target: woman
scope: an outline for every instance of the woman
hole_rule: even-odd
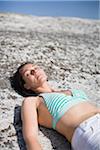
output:
[[[100,108],[98,108],[90,103],[86,95],[83,91],[79,90],[74,90],[70,91],[70,90],[57,91],[51,88],[49,84],[48,85],[47,77],[44,71],[38,66],[31,63],[25,63],[19,67],[16,73],[14,74],[13,79],[12,85],[14,89],[25,97],[26,96],[22,104],[21,114],[22,122],[23,136],[25,140],[26,144],[28,150],[40,150],[42,149],[40,144],[38,140],[38,124],[48,128],[52,128],[59,132],[60,133],[70,142],[71,142],[72,148],[74,150],[100,150]],[[35,96],[31,96],[34,95],[35,93]]]

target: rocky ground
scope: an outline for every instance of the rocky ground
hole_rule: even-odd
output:
[[[20,109],[23,98],[19,95],[12,89],[9,81],[9,77],[16,71],[16,69],[22,62],[31,61],[43,67],[47,73],[49,80],[51,85],[57,88],[61,88],[65,89],[70,88],[75,88],[84,90],[87,94],[90,100],[98,106],[100,105],[100,33],[100,21],[96,20],[91,20],[76,18],[54,17],[37,17],[14,14],[4,14],[0,13],[0,150],[25,150],[25,144],[22,135],[20,115]],[[70,150],[70,145],[64,137],[52,130],[40,127],[39,135],[41,144],[44,150],[55,150],[53,149],[62,150]]]

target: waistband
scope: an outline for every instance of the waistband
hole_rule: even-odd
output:
[[[100,119],[100,113],[98,113],[94,115],[83,121],[83,122],[78,126],[83,128],[86,127],[86,124],[90,124],[96,119]]]
[[[83,130],[83,132],[87,130],[88,130],[88,126],[94,122],[95,121],[99,119],[100,119],[100,113],[98,113],[96,114],[82,122],[75,130],[71,141],[72,143],[77,135],[78,137],[77,132],[77,130],[81,129],[82,132]]]
[[[71,141],[72,149],[75,150],[81,150],[79,149],[85,150],[83,149],[87,150],[91,150],[93,147],[93,150],[100,150],[99,147],[100,149],[100,143],[99,145],[100,141],[99,143],[100,139],[100,133],[99,135],[100,131],[100,113],[98,113],[93,116],[87,119],[80,124],[76,129],[74,133]]]

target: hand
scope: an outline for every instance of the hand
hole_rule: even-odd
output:
[[[61,91],[55,90],[51,90],[54,92],[63,93],[67,95],[73,96],[72,92],[70,91],[72,90],[59,90]]]
[[[61,92],[67,95],[73,96],[71,95],[73,95],[71,91],[72,90],[61,90]]]

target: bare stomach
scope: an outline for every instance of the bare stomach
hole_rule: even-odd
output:
[[[100,110],[96,109],[98,108],[94,106],[87,102],[83,102],[81,103],[76,105],[69,109],[62,117],[58,122],[56,126],[56,130],[63,135],[70,141],[71,141],[73,134],[77,126],[85,120],[89,118],[90,117],[91,117],[97,113],[100,113]]]
[[[91,104],[88,102],[83,102],[81,103],[76,105],[70,108],[61,118],[56,125],[56,130],[63,135],[70,141],[71,141],[73,134],[77,126],[85,120],[94,115],[97,113],[100,113],[100,109],[99,109],[95,106]],[[44,104],[41,99],[43,98],[40,98],[40,104],[38,108],[38,120],[39,124],[48,128],[52,128],[52,117],[47,108]]]

